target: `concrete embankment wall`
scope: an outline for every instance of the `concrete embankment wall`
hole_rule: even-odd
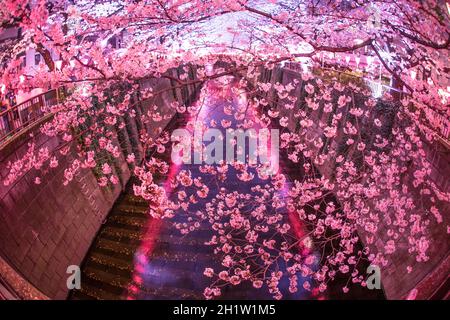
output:
[[[7,144],[0,152],[0,227],[0,255],[4,261],[28,282],[48,297],[54,299],[65,299],[68,292],[66,281],[69,276],[66,272],[69,265],[81,265],[91,243],[105,218],[130,177],[131,172],[125,159],[127,153],[134,152],[141,156],[142,150],[138,135],[139,130],[146,129],[150,136],[155,136],[160,133],[155,128],[165,126],[176,111],[169,105],[175,101],[183,103],[197,91],[194,85],[173,90],[169,89],[151,101],[142,102],[137,117],[124,116],[126,127],[117,131],[117,141],[122,147],[120,156],[112,167],[116,175],[120,176],[120,183],[104,188],[99,187],[93,170],[83,169],[67,186],[63,186],[63,177],[66,164],[76,155],[70,153],[66,156],[59,156],[59,167],[41,176],[42,183],[38,185],[34,183],[36,172],[32,170],[21,178],[14,185],[5,186],[3,182],[8,173],[7,164],[20,158],[28,150],[29,133],[33,132],[36,145],[48,147],[50,153],[62,142],[56,137],[49,137],[40,133],[38,126],[31,128]],[[143,123],[141,116],[153,105],[158,105],[160,113],[167,115],[166,119],[157,123]],[[142,87],[152,87],[154,92],[171,87],[170,81],[166,79],[143,83]],[[175,74],[178,70],[171,70]],[[196,73],[191,72],[191,77]]]
[[[430,214],[419,208],[415,208],[417,214],[421,215],[426,219],[430,218],[428,238],[434,240],[428,250],[429,261],[422,263],[416,263],[414,255],[409,253],[407,249],[407,237],[397,239],[397,250],[394,254],[389,256],[389,262],[387,266],[381,268],[382,283],[385,294],[388,299],[405,299],[412,290],[417,289],[417,298],[426,299],[432,296],[436,288],[448,278],[450,261],[449,257],[450,249],[449,234],[445,231],[449,221],[450,204],[446,203],[440,210],[444,220],[443,223],[438,224]],[[306,108],[301,103],[305,91],[302,87],[303,82],[299,73],[292,70],[281,68],[274,68],[273,70],[261,69],[260,81],[274,84],[278,83],[286,85],[296,79],[300,82],[297,89],[292,91],[290,95],[298,97],[297,103],[292,110],[283,108],[283,104],[287,103],[287,99],[278,99],[276,91],[272,89],[265,95],[267,100],[272,104],[271,109],[279,109],[280,117],[285,116],[289,119],[288,129],[294,133],[299,127],[298,118],[294,117],[299,108]],[[442,191],[450,192],[450,183],[448,176],[450,169],[450,156],[447,147],[437,142],[432,145],[425,145],[426,155],[431,165],[431,178]],[[308,116],[315,123],[308,130],[308,140],[313,141],[315,137],[323,137],[323,130],[319,125],[320,120],[326,124],[328,116],[319,109],[315,111],[308,110]],[[387,225],[385,219],[378,223],[375,246],[378,251],[383,252],[388,229],[392,227]],[[333,181],[334,173],[337,164],[333,158],[325,161],[324,165],[316,166],[322,176]],[[416,168],[411,167],[405,176],[404,181],[412,193],[412,197],[416,197],[411,177]],[[328,150],[337,150],[338,146],[342,141],[343,135],[339,134],[330,146]],[[381,109],[376,116],[384,121],[390,121],[381,117],[389,117],[385,109]],[[415,266],[409,274],[406,270],[408,265]],[[359,230],[361,240],[364,240],[364,230]],[[310,142],[309,147],[314,151],[314,145]]]

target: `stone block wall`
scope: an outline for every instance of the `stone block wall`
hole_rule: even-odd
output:
[[[416,293],[423,299],[429,297],[433,288],[428,288],[429,292],[424,292],[426,286],[420,284],[432,274],[436,278],[438,269],[444,280],[450,271],[446,263],[447,268],[442,267],[450,257],[450,237],[445,228],[449,225],[449,218],[450,206],[448,203],[440,208],[444,221],[438,225],[430,213],[417,210],[424,218],[430,218],[429,233],[428,238],[434,240],[428,251],[430,260],[424,263],[416,263],[413,255],[408,253],[407,246],[407,239],[398,239],[399,247],[397,251],[389,257],[389,264],[381,269],[382,284],[387,299],[405,299],[413,289],[420,287],[421,292]],[[450,184],[448,177],[450,170],[450,156],[447,148],[439,142],[425,147],[428,159],[431,164],[431,178],[444,192],[450,192]],[[282,84],[290,83],[293,79],[297,79],[301,82],[300,74],[295,71],[281,68],[275,68],[271,70],[261,69],[261,81],[274,84],[278,82]],[[285,116],[289,118],[288,130],[296,131],[297,123],[293,114],[297,110],[287,110],[281,106],[286,102],[275,99],[276,93],[273,89],[268,92],[268,101],[276,101],[280,116]],[[378,228],[376,246],[380,252],[384,250],[386,235],[389,226],[381,221]],[[310,139],[321,136],[323,131],[317,126],[320,109],[310,114],[315,123],[308,133]],[[323,165],[317,167],[323,176],[332,180],[333,178],[334,163],[327,162]],[[301,92],[297,89],[292,91],[291,95],[299,96]],[[415,266],[409,274],[406,269],[408,265]],[[406,182],[414,194],[414,188],[411,183]],[[359,230],[360,236],[364,240],[364,230]],[[415,169],[411,167],[410,177]],[[322,113],[320,120],[325,121]]]
[[[153,128],[166,125],[175,113],[174,109],[170,107],[170,103],[176,100],[183,104],[183,97],[180,88],[175,91],[167,90],[152,102],[143,103],[139,111],[144,114],[149,106],[156,104],[168,117],[157,124],[150,122],[142,125],[140,117],[127,117],[125,126],[117,136],[123,152],[118,160],[119,173],[121,182],[115,186],[100,188],[92,170],[82,169],[67,186],[63,186],[63,175],[66,164],[73,155],[59,158],[60,165],[42,177],[42,183],[38,185],[34,183],[35,175],[33,171],[25,175],[12,185],[6,187],[3,182],[8,173],[7,164],[20,158],[28,149],[29,133],[33,132],[37,146],[47,146],[50,151],[60,144],[57,137],[48,137],[40,133],[38,127],[31,128],[8,144],[0,152],[0,257],[29,283],[51,299],[65,299],[68,293],[66,282],[68,276],[66,272],[68,265],[80,265],[102,223],[129,179],[131,173],[123,155],[130,152],[142,152],[138,133],[140,127],[154,136],[160,133]],[[168,79],[148,84],[156,90],[169,87]],[[190,94],[195,93],[196,87],[184,88]]]
[[[100,189],[97,184],[96,178],[91,170],[82,170],[68,186],[63,186],[63,170],[68,158],[61,158],[59,167],[42,177],[42,183],[37,186],[34,182],[34,171],[27,174],[15,184],[10,186],[0,185],[0,254],[33,285],[50,298],[63,299],[67,296],[66,271],[69,265],[79,265],[83,259],[98,229],[106,215],[121,191],[121,185],[117,185],[110,189]],[[2,154],[0,160],[1,166],[0,177],[2,182],[7,173],[5,164],[18,158],[27,148],[27,139],[16,145],[12,145],[11,152]],[[57,144],[56,138],[48,138],[35,133],[43,146],[48,146],[50,150]],[[124,178],[128,180],[129,172],[123,171]]]

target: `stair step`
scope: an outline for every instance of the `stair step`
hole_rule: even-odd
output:
[[[131,261],[135,257],[126,253],[122,253],[103,247],[96,246],[96,247],[92,249],[91,253],[93,254],[96,253],[104,255],[109,257],[113,257],[117,259],[119,259],[126,262]],[[104,239],[107,240],[109,239]]]
[[[124,196],[123,202],[128,205],[133,205],[137,207],[148,208],[149,203],[141,197],[136,196],[132,194],[128,194]]]
[[[147,224],[148,220],[144,218],[138,217],[120,215],[116,215],[114,212],[113,214],[108,220],[108,225],[114,227],[127,229],[137,231],[141,231]]]
[[[110,288],[110,290],[115,289],[110,287],[115,287],[118,289],[126,289],[130,282],[131,277],[126,277],[119,275],[110,273],[106,270],[102,270],[89,266],[84,269],[83,275],[100,282],[105,286]]]
[[[76,290],[74,294],[78,296],[79,298],[84,297],[88,299],[105,300],[120,300],[122,295],[118,295],[90,285],[85,283],[82,283],[81,288],[80,290]]]
[[[118,242],[122,242],[124,241],[130,244],[134,244],[139,245],[139,243],[144,239],[144,235],[142,232],[121,228],[119,228],[111,226],[105,226],[100,233],[101,238],[102,237],[106,237],[111,240],[114,240]]]
[[[103,238],[99,238],[97,242],[96,246],[100,248],[108,250],[114,252],[119,253],[126,256],[133,257],[134,253],[136,249],[136,246],[131,245],[118,242],[109,240]]]
[[[130,239],[126,237],[118,237],[114,235],[105,233],[104,232],[101,236],[101,238],[107,240],[117,242],[119,242],[130,245],[137,248],[140,245],[141,241]]]
[[[114,207],[113,212],[132,215],[138,217],[144,217],[148,218],[148,205],[144,206],[138,206],[126,204],[121,204]]]
[[[131,273],[133,270],[133,266],[132,261],[126,261],[119,258],[114,257],[106,255],[101,253],[95,252],[93,252],[89,259],[91,261],[97,264],[103,265],[107,267],[110,267],[121,270],[126,271]]]
[[[85,272],[83,272],[82,277],[83,277],[84,285],[88,285],[92,290],[101,290],[106,293],[116,296],[115,300],[116,299],[120,299],[127,291],[127,288],[122,287],[112,284],[108,283],[103,280],[99,279],[99,276],[91,272],[88,274]]]

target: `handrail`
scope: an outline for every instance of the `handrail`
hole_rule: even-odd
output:
[[[55,105],[60,102],[60,95],[59,93],[61,89],[53,89],[46,92],[42,93],[27,100],[4,111],[0,112],[0,144],[9,137],[26,128],[36,121],[46,115],[42,108]]]

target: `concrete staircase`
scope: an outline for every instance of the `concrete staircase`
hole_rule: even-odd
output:
[[[147,211],[148,204],[144,200],[133,195],[130,182],[125,191],[116,202],[106,222],[99,232],[88,254],[82,267],[82,285],[80,290],[74,290],[70,297],[74,299],[121,299],[131,279],[133,268],[133,260],[134,254],[140,243],[143,237],[146,224],[149,218]]]

